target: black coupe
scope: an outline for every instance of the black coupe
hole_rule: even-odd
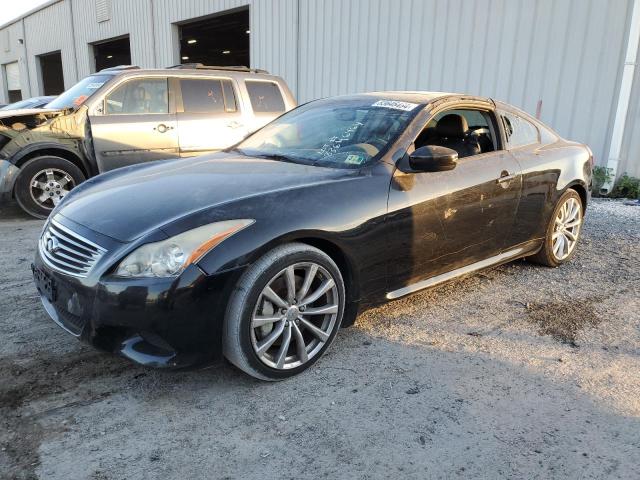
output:
[[[46,311],[64,330],[100,348],[118,353],[145,365],[176,367],[198,364],[223,356],[248,374],[271,381],[301,373],[321,357],[340,328],[353,323],[359,310],[524,256],[548,266],[559,266],[574,255],[590,191],[593,157],[589,147],[562,139],[549,128],[520,110],[490,99],[461,95],[419,92],[384,92],[331,98],[311,102],[285,114],[225,152],[188,160],[172,160],[122,168],[91,179],[74,189],[51,214],[44,227],[32,271]]]

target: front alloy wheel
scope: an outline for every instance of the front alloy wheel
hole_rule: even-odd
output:
[[[57,205],[68,195],[70,191],[85,180],[85,176],[78,166],[66,159],[49,155],[33,157],[22,166],[14,188],[14,194],[18,203],[25,212],[37,218],[46,218]]]
[[[223,338],[224,353],[228,360],[250,375],[265,380],[277,380],[286,378],[302,372],[320,358],[332,342],[340,326],[344,310],[345,290],[341,272],[331,258],[319,249],[300,243],[292,243],[278,247],[264,255],[243,274],[231,296],[225,319]]]
[[[317,263],[306,262],[290,265],[274,276],[262,291],[255,306],[251,326],[251,340],[254,351],[260,360],[270,367],[278,369],[291,369],[305,364],[318,353],[329,339],[335,326],[339,309],[338,289],[335,282],[327,270]]]

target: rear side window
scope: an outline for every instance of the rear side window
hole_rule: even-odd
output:
[[[231,82],[229,80],[211,79],[180,79],[180,85],[182,94],[183,108],[184,112],[189,113],[216,113],[233,112],[237,111],[235,96]]]
[[[517,115],[510,113],[502,113],[501,117],[502,119],[509,148],[516,148],[522,146],[534,144],[539,142],[539,133],[537,128],[529,121]]]
[[[149,114],[168,113],[168,90],[166,78],[148,78],[131,80],[121,85],[108,95],[106,99],[106,114]]]
[[[246,81],[246,86],[254,112],[259,113],[278,113],[286,111],[284,100],[277,84],[272,82],[254,81]]]

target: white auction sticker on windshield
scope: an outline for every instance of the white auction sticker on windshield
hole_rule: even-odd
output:
[[[100,83],[92,83],[88,84],[86,88],[89,89],[97,89],[104,85],[104,82]]]
[[[371,105],[374,107],[378,107],[387,108],[405,111],[411,111],[420,105],[412,103],[407,102],[387,100],[380,100]]]

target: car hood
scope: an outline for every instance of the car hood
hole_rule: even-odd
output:
[[[51,109],[41,108],[32,108],[30,109],[1,110],[0,111],[0,118],[16,117],[16,121],[21,117],[29,117],[38,114],[56,114],[62,112],[62,110]]]
[[[359,175],[356,170],[325,168],[251,157],[238,156],[221,153],[210,156],[164,161],[127,167],[95,177],[73,191],[57,213],[92,230],[122,242],[129,242],[149,232],[190,214],[252,197],[334,181]]]

